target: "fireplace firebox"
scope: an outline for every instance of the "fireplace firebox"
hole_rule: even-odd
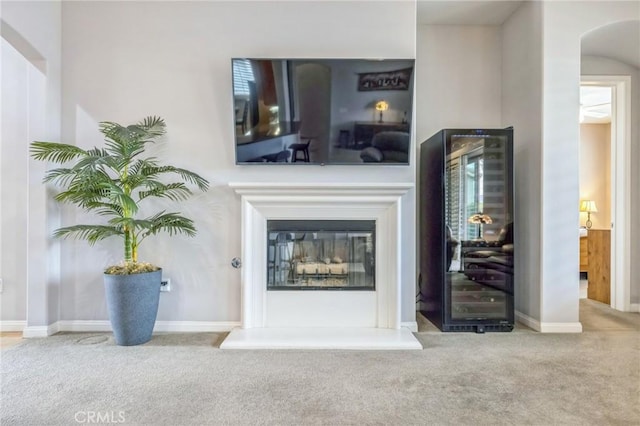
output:
[[[375,290],[375,220],[267,220],[267,290]]]

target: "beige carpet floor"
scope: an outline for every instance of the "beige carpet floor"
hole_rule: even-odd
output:
[[[594,331],[633,331],[640,332],[640,314],[632,314],[620,312],[612,309],[607,305],[599,302],[588,299],[580,299],[580,321],[583,327],[583,331],[587,332]]]
[[[640,314],[617,314],[589,301],[581,303],[581,320],[586,325],[584,334],[541,334],[520,326],[511,333],[441,333],[423,322],[417,336],[425,349],[421,351],[226,351],[216,348],[224,335],[213,333],[156,335],[150,343],[135,347],[117,347],[109,333],[63,333],[44,339],[25,340],[1,351],[1,425],[72,425],[90,418],[128,425],[311,425],[637,425],[640,418]]]

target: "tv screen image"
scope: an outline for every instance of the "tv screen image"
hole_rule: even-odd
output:
[[[237,164],[271,164],[322,165],[385,164],[408,165],[413,111],[414,59],[275,59],[233,58],[232,62],[233,78],[234,120]]]

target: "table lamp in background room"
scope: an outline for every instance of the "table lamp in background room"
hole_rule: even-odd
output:
[[[580,212],[587,212],[587,220],[585,224],[587,229],[591,229],[592,223],[590,219],[590,214],[598,211],[596,205],[595,201],[591,200],[582,200],[580,204]]]
[[[375,108],[376,110],[380,112],[380,117],[378,122],[381,123],[383,122],[383,111],[385,111],[389,109],[389,105],[386,101],[382,100],[381,100],[376,103]]]
[[[478,239],[482,239],[482,225],[485,224],[491,224],[492,222],[492,218],[488,215],[487,215],[480,212],[474,214],[468,218],[468,222],[473,224],[477,224],[478,226]]]

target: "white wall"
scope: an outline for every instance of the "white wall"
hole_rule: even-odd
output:
[[[499,26],[470,26],[422,25],[418,27],[417,40],[416,73],[416,126],[417,140],[419,144],[443,128],[498,128],[502,127],[501,112],[501,86],[502,70],[501,34]]]
[[[579,135],[578,117],[580,72],[580,36],[586,32],[606,24],[639,16],[639,5],[633,2],[526,2],[503,24],[503,125],[511,124],[515,126],[516,220],[520,225],[516,239],[526,245],[516,258],[516,310],[532,319],[542,330],[557,331],[579,331],[578,316],[579,287],[577,274],[578,248],[576,207],[579,200],[579,151],[578,147]]]
[[[499,119],[497,126],[515,126],[515,191],[516,239],[519,245],[516,256],[516,310],[546,330],[561,330],[566,323],[571,330],[578,331],[578,285],[577,281],[578,241],[575,234],[578,226],[578,128],[580,35],[608,23],[640,16],[636,2],[526,2],[501,26],[499,56],[501,68],[476,75],[474,64],[488,65],[497,55],[491,43],[483,46],[480,34],[474,39],[468,36],[482,27],[422,26],[418,28],[417,99],[417,137],[418,143],[443,127],[468,126],[482,126],[493,118]],[[638,224],[633,224],[631,259],[639,253]],[[638,133],[632,129],[632,157],[638,162],[640,149],[636,139]],[[638,283],[640,268],[635,264],[631,270],[632,283]],[[636,303],[640,295],[637,284],[633,284],[631,301]],[[639,188],[638,171],[633,171],[631,188]],[[493,111],[490,100],[496,93],[502,98]],[[631,204],[637,209],[640,196],[635,192]],[[613,68],[601,66],[590,70],[594,73]]]
[[[264,167],[234,165],[233,113],[230,58],[235,57],[300,57],[411,58],[415,56],[415,5],[411,2],[305,2],[64,2],[63,7],[63,53],[64,69],[63,140],[86,147],[102,143],[96,128],[98,121],[105,120],[132,123],[152,113],[164,117],[168,126],[168,137],[159,149],[162,158],[202,174],[214,184],[208,193],[181,205],[180,209],[195,220],[200,233],[194,239],[159,237],[141,247],[140,258],[162,265],[166,275],[172,278],[172,291],[162,295],[158,320],[235,321],[240,320],[240,272],[230,267],[230,259],[240,254],[240,201],[226,185],[231,181],[293,182],[310,181],[345,182],[414,182],[415,154],[410,167],[288,166]],[[99,268],[120,259],[119,241],[111,241],[89,250],[84,242],[63,242],[61,319],[78,320],[107,319]],[[407,248],[402,254],[403,266],[402,321],[415,320],[415,195],[413,191],[402,202],[403,221],[402,236]],[[63,224],[86,219],[72,210],[65,210]]]
[[[10,2],[3,1],[1,5],[0,24],[3,39],[16,48],[19,52],[12,52],[2,64],[3,76],[2,89],[3,117],[8,113],[11,119],[3,121],[2,138],[3,162],[0,180],[3,184],[2,247],[2,263],[21,273],[4,282],[7,290],[26,294],[26,320],[28,326],[44,326],[57,320],[59,315],[58,296],[57,292],[59,261],[56,248],[48,246],[48,236],[57,222],[56,210],[47,199],[45,187],[41,183],[44,170],[44,165],[28,159],[28,144],[33,140],[59,140],[61,113],[60,103],[61,93],[61,4],[57,2]],[[21,320],[25,305],[2,310],[2,320]],[[7,183],[21,189],[21,194],[7,206],[4,198],[12,193]],[[12,103],[18,108],[7,113],[7,103]],[[16,214],[12,217],[5,214],[7,210],[15,210]],[[11,250],[11,244],[16,244],[18,251]],[[16,304],[23,304],[23,299],[16,300]],[[3,297],[3,309],[6,304]]]
[[[24,146],[28,139],[28,106],[29,72],[34,69],[27,60],[3,39],[2,44],[2,90],[1,94],[2,108],[2,127],[0,153],[2,174],[0,184],[0,229],[2,233],[0,252],[0,276],[3,280],[3,290],[0,301],[0,319],[5,320],[26,320],[27,243],[26,237],[28,228],[28,217],[24,213],[28,204],[28,193],[24,190],[28,183],[28,156]]]
[[[640,168],[634,166],[640,163],[640,122],[637,118],[640,114],[640,69],[630,65],[608,58],[589,56],[581,56],[581,72],[582,76],[595,75],[612,75],[629,76],[631,80],[631,155],[630,186],[631,190],[630,211],[635,212],[640,211],[640,173]],[[640,263],[632,261],[640,258],[640,221],[632,219],[631,224],[630,240],[631,246],[630,258],[632,259],[631,267],[631,303],[640,303]]]
[[[607,123],[597,124],[588,124],[582,123],[580,127],[579,183],[580,187],[580,200],[588,199],[595,201],[598,211],[591,214],[592,229],[610,229],[611,217],[611,124]],[[580,213],[580,225],[584,226],[588,217],[587,213]]]
[[[578,168],[578,117],[580,73],[580,38],[584,33],[606,24],[639,16],[639,5],[633,2],[526,2],[503,24],[503,124],[513,124],[516,130],[515,168],[516,172],[516,219],[520,225],[517,239],[527,245],[516,258],[516,310],[533,319],[542,330],[579,330],[578,319],[578,241],[575,230],[578,226],[576,207],[579,201]],[[632,282],[637,280],[637,272],[632,271]]]
[[[228,267],[230,258],[239,254],[239,203],[226,184],[230,181],[414,181],[416,152],[412,152],[411,167],[365,168],[309,167],[304,174],[285,166],[266,169],[234,165],[230,58],[239,56],[376,57],[410,58],[416,54],[415,6],[410,2],[306,2],[296,3],[254,2],[64,2],[2,2],[3,37],[6,23],[25,38],[47,75],[46,138],[87,146],[102,143],[95,126],[100,119],[133,122],[151,113],[166,117],[170,133],[159,151],[173,162],[202,173],[214,183],[213,191],[180,207],[195,219],[202,232],[193,240],[158,238],[140,254],[163,265],[175,284],[172,293],[163,295],[159,320],[237,320],[239,316],[239,272]],[[413,120],[418,143],[445,127],[494,127],[514,125],[516,132],[516,217],[521,248],[517,257],[516,306],[521,313],[549,323],[577,322],[577,240],[573,232],[579,221],[574,209],[578,201],[578,92],[580,73],[580,35],[600,26],[640,15],[638,2],[525,2],[501,27],[419,26],[416,74],[417,112]],[[109,242],[89,251],[85,243],[64,242],[62,319],[106,319],[99,267],[120,259],[118,242]],[[401,233],[408,249],[403,254],[403,321],[413,320],[415,281],[415,193],[411,191],[402,204],[405,226]],[[45,288],[32,287],[38,324],[50,323],[58,316],[55,290],[56,244],[49,247],[50,274]],[[60,68],[61,8],[64,24],[65,97],[60,138]],[[605,59],[584,60],[581,73],[608,74],[616,72]],[[631,211],[640,209],[640,173],[633,168]],[[640,265],[632,265],[632,303],[640,301]],[[635,220],[631,229],[632,260],[640,254],[640,224]],[[636,115],[640,99],[636,68],[632,69],[632,114]],[[637,119],[632,126],[632,165],[640,161]],[[58,219],[53,207],[46,205],[48,228]],[[63,224],[75,223],[76,212],[65,208]],[[265,32],[264,22],[278,22]],[[378,32],[381,27],[397,29],[391,32]],[[367,10],[367,20],[361,20],[363,7]]]
[[[501,128],[501,67],[502,59],[500,26],[419,25],[417,29],[415,80],[416,92],[415,104],[416,114],[415,122],[418,157],[421,143],[440,130],[447,128]],[[427,256],[430,254],[420,252],[420,243],[416,248],[417,256]]]
[[[636,2],[543,2],[543,73],[542,196],[542,281],[541,322],[546,323],[577,323],[579,291],[577,271],[578,247],[577,229],[579,225],[578,216],[575,212],[579,200],[578,165],[579,126],[577,119],[579,112],[580,56],[580,39],[583,34],[601,26],[640,17],[640,3]],[[638,280],[638,276],[632,276],[631,281]]]
[[[13,44],[18,46],[18,50],[31,62],[45,73],[47,78],[47,92],[46,109],[47,113],[45,131],[48,138],[60,138],[60,103],[61,89],[60,85],[61,71],[61,2],[53,1],[2,1],[1,10],[3,37]],[[14,34],[22,40],[16,40],[13,36]]]
[[[541,278],[540,271],[541,189],[540,173],[542,169],[541,146],[542,116],[542,74],[542,42],[541,2],[526,2],[502,26],[502,125],[514,125],[515,219],[516,226],[515,287],[516,311],[535,319],[539,319]]]

